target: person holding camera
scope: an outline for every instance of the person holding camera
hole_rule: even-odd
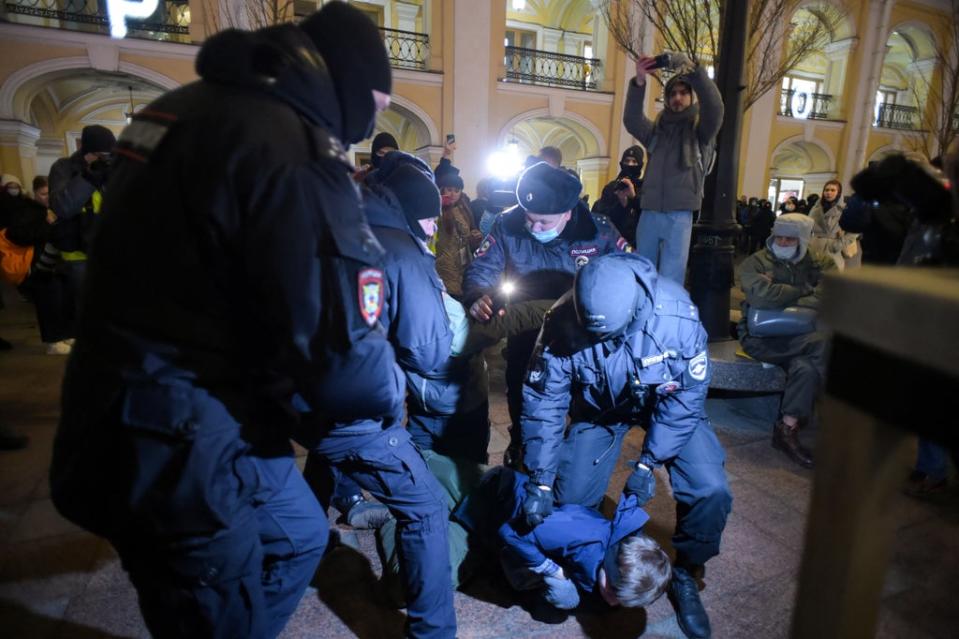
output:
[[[782,366],[787,371],[779,418],[773,427],[772,446],[786,454],[792,461],[805,468],[813,468],[812,453],[799,442],[798,431],[811,418],[815,401],[825,377],[826,337],[816,329],[814,313],[820,302],[822,275],[837,268],[831,258],[810,248],[814,221],[802,213],[786,213],[777,219],[765,247],[744,260],[740,267],[741,286],[745,295],[743,318],[737,328],[743,350],[750,356],[760,361]]]
[[[93,235],[96,217],[100,212],[106,183],[109,176],[113,150],[117,142],[111,130],[99,125],[88,125],[82,130],[79,150],[67,158],[61,158],[52,165],[49,175],[49,204],[57,219],[50,236],[50,244],[58,251],[66,287],[73,299],[79,303],[79,295],[86,272],[87,254]]]
[[[604,188],[600,198],[593,205],[592,212],[606,215],[624,238],[635,239],[640,210],[639,202],[646,163],[646,151],[641,145],[633,145],[623,152],[620,163],[621,170],[616,179],[608,183]]]
[[[688,73],[681,70],[692,66],[688,55],[681,53],[670,53],[656,58],[642,57],[635,61],[636,77],[629,83],[623,119],[626,130],[648,150],[648,161],[640,202],[642,213],[638,224],[635,247],[638,253],[653,262],[661,275],[683,284],[688,257],[692,223],[692,212],[701,208],[705,178],[710,169],[715,149],[715,139],[723,120],[724,109],[720,92],[702,66],[696,65]],[[654,122],[648,119],[643,111],[648,73],[662,66],[678,72],[666,82],[664,93],[664,108]]]

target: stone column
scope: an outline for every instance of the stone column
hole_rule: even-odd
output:
[[[610,164],[610,157],[592,157],[577,160],[577,166],[583,186],[583,191],[590,195],[590,207],[599,198],[606,183],[606,177]],[[633,239],[627,238],[631,243]]]
[[[875,101],[886,51],[886,41],[892,7],[895,0],[874,0],[868,4],[866,24],[863,29],[862,48],[858,57],[861,71],[856,77],[854,86],[849,96],[848,122],[842,147],[845,151],[839,178],[847,185],[852,176],[862,168],[864,162],[875,111]]]
[[[0,169],[4,173],[10,173],[16,175],[21,181],[25,189],[29,190],[31,182],[37,173],[36,166],[36,158],[37,150],[36,143],[40,136],[40,129],[18,120],[0,120]]]
[[[452,131],[457,135],[457,145],[461,150],[452,161],[460,170],[468,192],[475,193],[475,182],[485,175],[485,159],[492,150],[495,143],[489,131],[491,94],[493,90],[491,69],[492,7],[485,3],[477,3],[470,0],[451,0],[454,6],[453,71],[451,77],[453,88]],[[501,53],[499,46],[502,38],[496,43],[497,50]]]
[[[420,11],[420,6],[418,5],[398,1],[393,3],[397,14],[397,29],[405,31],[416,32],[416,20]]]
[[[541,50],[553,52],[559,52],[558,44],[562,34],[562,30],[546,27],[544,27],[543,30]]]
[[[829,111],[829,119],[844,119],[844,90],[846,79],[846,73],[849,57],[855,49],[858,39],[853,37],[829,43],[823,51],[828,61],[828,68],[824,84],[823,92],[834,96]]]
[[[590,39],[590,35],[586,34],[567,32],[563,37],[564,46],[563,47],[563,53],[576,56],[583,56],[582,44]]]
[[[36,143],[37,151],[37,175],[49,175],[49,171],[53,163],[57,160],[68,155],[63,140],[55,137],[40,137]]]
[[[772,123],[777,116],[780,94],[780,90],[778,86],[770,90],[751,106],[749,110],[749,127],[747,133],[744,172],[742,183],[742,193],[749,197],[764,197],[768,190],[769,170],[769,140]]]

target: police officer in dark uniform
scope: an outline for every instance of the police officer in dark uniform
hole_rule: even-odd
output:
[[[524,392],[522,431],[525,464],[531,477],[524,508],[529,525],[536,525],[555,503],[598,506],[619,457],[622,439],[633,423],[647,428],[642,454],[627,482],[626,492],[638,495],[642,505],[652,498],[656,486],[652,468],[666,466],[677,505],[677,523],[673,541],[677,556],[669,592],[682,630],[690,637],[709,637],[709,621],[698,595],[697,579],[706,561],[718,554],[721,536],[732,501],[724,469],[725,454],[705,414],[704,406],[710,376],[706,333],[686,292],[677,282],[658,276],[652,262],[633,254],[618,254],[595,259],[578,272],[574,290],[560,299],[548,314],[531,360]],[[572,424],[566,428],[566,414],[570,414]]]
[[[440,210],[440,197],[427,164],[402,152],[392,152],[383,158],[378,169],[368,177],[364,200],[368,222],[385,250],[382,272],[376,276],[360,273],[360,292],[364,308],[375,315],[396,353],[397,364],[390,364],[400,402],[396,415],[384,420],[369,419],[336,424],[331,430],[322,420],[299,441],[311,450],[305,473],[323,503],[330,489],[322,484],[332,466],[339,499],[362,487],[387,506],[397,521],[402,578],[407,596],[408,632],[415,637],[454,637],[456,630],[447,539],[448,510],[443,492],[402,424],[402,400],[406,393],[404,370],[421,374],[442,364],[449,357],[452,335],[441,296],[443,288],[434,267],[434,258],[424,243],[427,228],[431,229]]]
[[[422,376],[445,363],[450,354],[452,335],[442,298],[443,284],[436,273],[435,258],[425,243],[435,230],[435,219],[440,213],[440,196],[428,164],[405,152],[391,151],[378,158],[378,169],[366,177],[363,189],[365,210],[372,231],[385,250],[384,265],[385,280],[384,313],[380,318],[397,356],[397,361],[405,375]],[[354,528],[376,529],[384,524],[390,513],[383,505],[366,500],[359,485],[347,476],[334,472],[333,504],[343,516],[343,520]],[[329,487],[324,487],[316,472],[310,479],[323,506],[329,503]]]
[[[501,302],[500,286],[507,282],[513,289],[509,301],[558,298],[570,289],[576,270],[599,256],[624,250],[628,245],[605,216],[591,214],[579,197],[583,186],[578,179],[563,169],[555,168],[543,161],[526,169],[517,182],[516,193],[519,205],[499,216],[464,274],[464,303],[475,320],[487,322],[498,309]],[[512,423],[510,444],[506,461],[508,465],[518,463],[519,424],[522,402],[522,386],[528,361],[536,339],[536,330],[509,338],[507,346],[506,377],[508,406]]]
[[[383,253],[364,220],[343,145],[366,138],[376,111],[389,104],[390,68],[377,28],[359,10],[334,2],[298,26],[290,24],[249,32],[226,30],[207,40],[195,61],[200,80],[162,96],[138,114],[124,132],[92,248],[77,340],[64,379],[62,411],[51,467],[52,498],[62,515],[111,541],[138,592],[139,605],[151,634],[160,637],[274,637],[281,631],[313,575],[329,536],[326,518],[295,465],[289,438],[293,423],[286,407],[294,391],[337,423],[395,416],[401,406],[391,349],[377,325],[378,310],[362,306],[358,285],[383,276],[376,263]],[[350,33],[350,41],[336,43],[357,59],[349,67],[320,57],[329,30]],[[352,84],[339,81],[349,72]]]

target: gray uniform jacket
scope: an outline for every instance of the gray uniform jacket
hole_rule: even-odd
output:
[[[623,119],[626,130],[647,149],[649,156],[640,204],[642,209],[663,211],[680,210],[700,210],[705,173],[701,163],[694,162],[692,167],[684,167],[681,159],[682,147],[682,131],[680,126],[663,127],[660,117],[654,122],[646,117],[643,109],[646,85],[638,86],[631,80],[628,87]],[[700,149],[712,143],[718,132],[723,121],[724,109],[722,99],[718,89],[702,67],[697,67],[687,77],[698,99],[699,109],[698,119],[692,124]]]

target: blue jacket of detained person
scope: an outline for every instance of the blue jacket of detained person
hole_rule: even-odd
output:
[[[592,214],[581,201],[572,212],[572,217],[558,238],[544,244],[536,240],[526,228],[525,210],[518,206],[505,212],[496,219],[490,233],[484,240],[464,275],[464,305],[468,307],[484,294],[492,294],[503,279],[510,281],[517,287],[510,301],[523,301],[533,299],[556,299],[571,288],[576,270],[598,256],[625,250],[627,243],[605,216]]]
[[[573,421],[605,424],[638,423],[648,426],[642,456],[651,463],[662,464],[677,456],[696,428],[706,422],[704,407],[710,375],[706,333],[699,320],[699,312],[679,283],[658,276],[651,262],[634,254],[616,255],[616,259],[627,260],[644,292],[646,301],[624,335],[598,343],[590,341],[577,320],[571,292],[559,300],[548,314],[531,360],[523,390],[522,434],[525,451],[525,463],[533,479],[543,485],[553,485],[568,413]]]
[[[380,320],[395,351],[397,363],[406,374],[423,374],[443,364],[449,358],[452,334],[442,297],[444,286],[436,273],[435,258],[423,242],[413,235],[398,203],[390,201],[390,196],[375,188],[365,193],[364,205],[369,226],[386,253],[381,262],[386,278],[385,304]]]
[[[593,592],[597,573],[607,548],[641,529],[650,518],[639,505],[635,496],[622,495],[612,521],[608,520],[594,509],[574,504],[559,506],[538,526],[529,531],[521,524],[525,487],[529,480],[528,476],[505,467],[496,467],[486,473],[479,484],[454,511],[453,517],[484,543],[501,550],[510,563],[535,569],[549,559],[560,565],[568,577],[584,592]]]

